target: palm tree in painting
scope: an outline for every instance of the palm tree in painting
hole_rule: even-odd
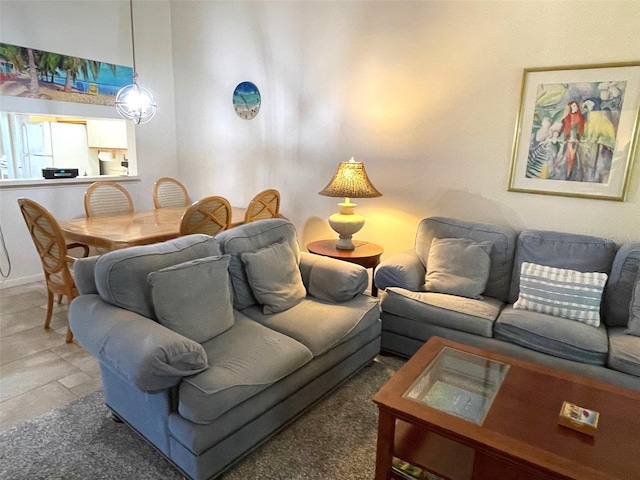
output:
[[[0,56],[1,56],[14,65],[15,70],[20,72],[24,70],[26,66],[26,63],[24,55],[26,49],[12,45],[8,44],[0,43]]]
[[[22,72],[28,67],[30,80],[29,85],[29,97],[39,97],[40,91],[37,74],[36,58],[40,52],[34,49],[5,44],[0,44],[0,54],[9,61],[14,64],[14,67],[17,71]]]
[[[42,52],[39,58],[38,65],[40,71],[45,78],[47,82],[54,83],[54,77],[56,74],[58,69],[62,69],[64,64],[64,56],[58,54],[47,52]]]
[[[38,80],[36,62],[35,58],[36,58],[35,52],[32,48],[27,48],[27,52],[30,78],[29,93],[29,97],[39,97],[40,91]]]
[[[97,75],[98,69],[95,65],[98,62],[93,62],[77,57],[65,56],[63,65],[66,72],[66,77],[64,89],[65,92],[72,92],[72,81],[74,84],[80,72],[88,79],[88,73],[90,69],[94,75],[94,79]],[[91,62],[93,65],[89,65]]]
[[[75,83],[79,74],[82,74],[86,80],[91,80],[90,74],[95,81],[97,78],[103,62],[76,57],[68,57],[64,57],[63,66],[66,71],[66,77],[64,91],[67,92],[72,92],[72,83]],[[116,69],[116,65],[107,63],[106,64],[115,75]]]
[[[100,66],[103,64],[107,66],[113,75],[115,77],[116,77],[117,67],[117,65],[109,63],[103,62],[96,62],[98,71],[100,70]]]

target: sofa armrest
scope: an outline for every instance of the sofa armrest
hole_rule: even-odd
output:
[[[411,249],[392,256],[382,261],[376,269],[374,280],[376,285],[381,291],[389,287],[399,287],[413,291],[419,291],[423,290],[425,280],[426,270],[415,250]]]
[[[130,311],[107,304],[96,294],[77,296],[72,302],[69,309],[69,323],[75,337],[81,345],[100,361],[108,364],[139,389],[145,391],[161,390],[178,384],[183,377],[199,373],[208,367],[206,353],[201,345],[173,331],[150,319]]]
[[[368,275],[366,269],[359,265],[327,257],[306,252],[301,252],[300,268],[304,284],[309,295],[321,300],[329,302],[342,302],[347,301],[364,292],[368,286]]]

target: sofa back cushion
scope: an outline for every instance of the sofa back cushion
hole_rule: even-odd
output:
[[[602,320],[609,327],[627,327],[629,320],[629,313],[632,296],[637,276],[640,270],[640,243],[626,243],[620,247],[616,254],[604,293],[604,298],[602,308]]]
[[[264,314],[270,314],[284,311],[300,303],[306,296],[306,290],[301,275],[299,263],[294,253],[287,243],[283,242],[275,244],[255,252],[245,252],[240,255],[250,285],[255,298],[262,305]]]
[[[427,267],[430,248],[434,238],[465,238],[480,243],[489,241],[492,245],[490,256],[490,265],[489,276],[483,294],[505,302],[508,294],[517,235],[515,231],[508,227],[467,221],[443,217],[431,217],[422,220],[418,227],[415,245],[415,250],[423,264]]]
[[[618,246],[612,241],[604,238],[550,231],[530,230],[524,230],[518,237],[517,246],[509,295],[508,303],[515,303],[519,296],[520,273],[522,263],[526,262],[558,268],[574,270],[581,272],[601,272],[609,275]]]
[[[425,289],[429,291],[477,299],[482,299],[481,294],[485,291],[490,269],[490,254],[492,247],[492,242],[477,242],[467,239],[450,238],[442,239],[434,238],[430,249],[426,271],[425,282]]]
[[[640,271],[636,280],[635,285],[632,292],[632,296],[630,306],[629,314],[630,316],[626,333],[631,335],[640,336]]]
[[[100,256],[95,263],[95,281],[97,290],[103,300],[110,304],[129,310],[149,318],[156,319],[152,298],[151,287],[147,279],[149,273],[178,264],[199,258],[212,256],[221,254],[220,248],[215,238],[202,234],[195,234],[156,244],[127,248],[106,253]]]
[[[254,295],[246,274],[245,267],[241,259],[242,253],[253,253],[277,243],[286,243],[292,250],[297,266],[300,262],[300,251],[294,226],[288,221],[284,219],[267,219],[249,223],[221,232],[215,237],[219,243],[223,254],[230,254],[229,272],[233,292],[234,308],[241,310],[258,303]]]
[[[228,274],[229,255],[222,255],[195,259],[150,273],[148,279],[152,287],[152,297],[158,322],[176,332],[198,343],[203,343],[229,329],[235,323]]]

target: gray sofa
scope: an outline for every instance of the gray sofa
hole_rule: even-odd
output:
[[[630,243],[619,246],[608,239],[549,231],[527,230],[518,233],[507,227],[432,216],[419,223],[414,249],[386,258],[376,269],[375,282],[381,292],[382,350],[409,357],[431,336],[437,336],[569,371],[640,391],[640,336],[630,334],[628,327],[633,290],[639,281],[640,243]],[[605,272],[607,276],[599,307],[599,326],[593,325],[549,313],[514,306],[521,296],[520,276],[533,264],[583,272]],[[429,262],[433,263],[431,275],[449,266],[456,267],[464,263],[464,252],[446,255],[429,255],[439,239],[466,239],[475,245],[490,245],[487,263],[488,273],[481,295],[470,299],[463,289],[470,286],[464,283],[462,294],[443,293],[436,277],[432,288],[424,288]],[[472,266],[465,275],[472,277],[482,266]],[[438,253],[447,251],[439,247]]]
[[[106,405],[121,419],[137,431],[189,478],[201,480],[217,477],[237,461],[371,361],[380,351],[380,325],[378,300],[363,294],[368,282],[366,270],[360,266],[300,251],[293,225],[284,219],[256,221],[221,233],[215,237],[192,235],[155,245],[129,248],[77,261],[74,270],[80,295],[71,302],[68,319],[77,341],[99,360]]]

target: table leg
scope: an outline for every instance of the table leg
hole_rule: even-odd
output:
[[[376,285],[375,284],[375,273],[376,267],[374,266],[372,270],[372,276],[371,283],[372,281],[371,293],[373,297],[378,297],[378,289]]]
[[[388,412],[380,409],[379,416],[376,462],[376,469],[375,480],[389,480],[391,477],[391,471],[394,447],[395,427],[396,420],[394,416]]]

